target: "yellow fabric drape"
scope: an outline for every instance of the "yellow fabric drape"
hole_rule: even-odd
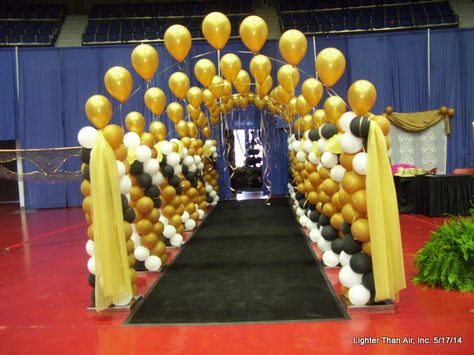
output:
[[[90,163],[92,208],[95,261],[96,267],[95,300],[97,312],[107,308],[113,303],[118,302],[133,296],[124,230],[119,183],[119,179],[114,152],[104,137],[100,130],[91,153]]]
[[[451,133],[450,121],[448,115],[444,114],[441,114],[439,110],[431,110],[429,111],[418,112],[408,113],[399,113],[395,112],[389,115],[385,115],[392,123],[401,128],[405,130],[413,132],[422,131],[434,125],[443,119],[445,123],[445,134],[448,135]]]
[[[385,141],[382,131],[377,124],[373,123],[370,126],[368,144],[368,161],[366,181],[367,197],[367,211],[368,215],[374,279],[375,283],[375,300],[380,301],[388,299],[399,301],[399,290],[406,288],[404,267],[396,193]]]

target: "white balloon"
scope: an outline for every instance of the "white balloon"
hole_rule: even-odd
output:
[[[185,210],[181,216],[183,224],[184,223],[190,219],[190,216],[188,212],[186,211]]]
[[[134,232],[131,237],[131,241],[132,240],[134,244],[134,248],[136,248],[140,246],[141,244],[141,242],[139,234],[136,232]]]
[[[93,241],[89,239],[86,244],[86,251],[89,256],[94,256],[94,241]]]
[[[160,142],[159,148],[161,152],[163,155],[167,155],[171,153],[173,148],[172,144],[169,142],[165,140],[165,141]]]
[[[355,118],[357,115],[354,113],[350,111],[349,111],[347,112],[346,112],[339,118],[338,123],[339,127],[345,132],[350,132],[350,124],[353,118]]]
[[[314,152],[315,151],[311,151],[308,155],[308,159],[312,164],[316,165],[320,163],[320,160]]]
[[[322,238],[320,238],[317,243],[318,244],[318,248],[322,251],[325,252],[331,249],[331,241],[327,241],[326,239]]]
[[[139,261],[145,261],[150,255],[150,250],[144,246],[141,246],[141,245],[136,248],[135,247],[134,253],[135,259]]]
[[[130,177],[126,175],[121,178],[119,183],[120,188],[120,192],[123,194],[127,194],[130,190],[132,186],[132,183],[130,178],[128,178]]]
[[[212,153],[216,153],[217,151],[217,147],[213,146],[210,148],[210,150]]]
[[[93,127],[89,126],[85,126],[87,127],[84,127],[78,132],[77,139],[80,145],[85,148],[92,149],[95,143],[97,136],[97,130]]]
[[[136,156],[137,160],[143,163],[147,162],[151,158],[152,154],[151,150],[148,146],[144,145],[139,145],[136,149]]]
[[[339,263],[339,256],[330,249],[323,253],[322,259],[325,265],[329,267],[334,267],[338,265]]]
[[[197,169],[196,165],[194,163],[192,164],[188,167],[188,171],[191,172],[195,172]]]
[[[198,214],[199,218],[200,219],[204,218],[205,214],[205,211],[201,209],[197,209]]]
[[[312,150],[313,146],[313,142],[309,140],[305,140],[303,144],[303,149],[306,153],[310,153]]]
[[[367,162],[368,156],[366,152],[360,152],[355,155],[352,162],[352,165],[355,172],[361,175],[366,175],[367,171]]]
[[[215,192],[214,190],[210,192],[209,195],[210,197],[215,198],[213,197],[217,196],[216,190]]]
[[[155,159],[150,159],[144,163],[143,168],[145,172],[153,176],[159,172],[159,164],[157,160]]]
[[[295,192],[291,192],[290,196],[294,201],[296,198],[296,193]]]
[[[205,191],[209,193],[209,192],[213,191],[213,189],[212,185],[206,183],[205,190]]]
[[[331,168],[337,165],[338,163],[338,159],[337,155],[331,152],[327,151],[328,152],[324,152],[321,156],[321,163],[327,168]]]
[[[161,260],[158,256],[152,255],[150,255],[145,261],[145,268],[150,271],[158,271],[160,268],[162,264]]]
[[[182,169],[180,165],[177,165],[173,167],[174,171],[174,175],[178,176],[179,175],[182,173]]]
[[[317,142],[318,148],[321,153],[324,153],[325,151],[325,145],[327,141],[328,140],[324,138],[320,138]]]
[[[166,225],[164,228],[163,232],[163,236],[165,236],[167,238],[171,238],[176,235],[176,228],[172,225]]]
[[[303,151],[298,151],[296,155],[296,158],[301,162],[305,162],[306,160],[306,153]]]
[[[356,137],[349,132],[343,133],[340,139],[340,145],[343,151],[347,153],[353,154],[358,152],[362,150],[363,146],[363,140],[360,138]]]
[[[337,182],[341,182],[343,178],[346,171],[346,169],[341,165],[336,165],[331,169],[330,174],[331,178],[335,181]]]
[[[119,307],[123,307],[129,305],[132,299],[132,296],[126,296],[126,297],[120,300],[113,302],[114,305]]]
[[[321,235],[320,231],[316,228],[317,229],[312,229],[310,233],[309,232],[309,237],[311,240],[311,241],[316,243],[321,239]]]
[[[349,288],[356,285],[361,284],[363,275],[355,272],[351,269],[349,265],[342,267],[339,273],[339,279],[342,285]]]
[[[366,305],[369,301],[371,296],[370,291],[361,284],[360,284],[352,286],[349,290],[348,295],[349,300],[353,305],[357,306],[361,306]]]
[[[192,157],[190,156],[185,156],[183,160],[183,164],[189,166],[195,163],[194,162],[194,161]]]
[[[196,227],[196,222],[192,219],[188,219],[184,224],[186,232],[187,231],[191,231],[195,229]]]
[[[309,218],[305,215],[303,215],[299,217],[299,224],[304,227],[306,226],[309,220]]]
[[[126,171],[125,165],[124,165],[122,161],[116,160],[117,170],[118,170],[119,178],[121,178],[125,175]]]
[[[288,145],[288,151],[291,151],[293,147],[291,143],[289,144]]]
[[[162,224],[163,223],[164,226],[167,226],[169,223],[169,219],[163,215],[160,215],[159,220]]]
[[[181,158],[183,158],[187,156],[188,156],[188,149],[185,147],[183,147],[181,153]]]
[[[157,186],[160,186],[163,182],[164,178],[161,172],[157,172],[156,174],[152,175],[152,183]]]
[[[127,132],[124,136],[123,141],[124,145],[129,149],[133,148],[137,148],[140,144],[140,138],[138,134],[134,132]]]
[[[300,151],[302,146],[302,145],[301,141],[297,140],[295,140],[292,144],[292,149],[296,152]]]
[[[194,161],[196,165],[200,163],[201,163],[202,159],[199,155],[194,155]]]
[[[351,254],[348,254],[343,251],[341,251],[341,253],[339,255],[339,259],[342,266],[344,267],[349,265],[350,260],[352,256]]]
[[[171,245],[174,246],[178,246],[182,245],[183,241],[183,238],[181,234],[175,234],[170,240]]]
[[[213,158],[217,158],[218,156],[217,152],[213,152],[212,156]]]
[[[90,273],[94,275],[95,275],[96,271],[95,264],[95,256],[91,256],[88,260],[87,264],[87,268],[89,272]]]
[[[172,152],[168,154],[166,158],[167,164],[168,164],[174,167],[180,163],[180,158],[179,154],[175,152]]]
[[[306,226],[308,229],[313,230],[318,228],[316,223],[311,221],[310,219]]]
[[[204,168],[204,163],[203,162],[199,162],[201,163],[197,164],[197,169],[199,170],[203,170]]]
[[[303,214],[304,216],[304,210],[299,207],[298,208],[296,212],[296,213],[298,217],[298,218],[302,216]]]

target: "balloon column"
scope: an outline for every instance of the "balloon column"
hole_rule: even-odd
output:
[[[163,89],[150,86],[159,64],[159,54],[151,45],[141,44],[131,52],[131,65],[144,81],[135,91],[131,74],[125,67],[113,66],[105,74],[104,85],[108,93],[117,100],[120,108],[133,95],[142,92],[145,105],[154,117],[147,130],[144,114],[131,110],[117,120],[124,122],[128,132],[116,125],[108,124],[112,116],[112,103],[102,95],[92,95],[86,103],[86,115],[95,127],[84,127],[79,133],[78,139],[82,147],[83,168],[85,179],[81,187],[84,197],[84,207],[88,224],[93,224],[92,201],[103,201],[107,198],[90,178],[88,163],[91,152],[98,151],[98,137],[104,137],[106,144],[114,153],[115,167],[101,172],[118,178],[110,180],[111,187],[118,185],[120,209],[111,224],[124,223],[123,243],[108,241],[119,245],[127,255],[128,266],[124,273],[129,279],[135,295],[136,290],[135,260],[142,261],[147,270],[158,271],[166,261],[166,245],[177,247],[183,244],[185,232],[193,230],[205,215],[208,207],[219,202],[216,160],[219,152],[216,137],[225,122],[227,114],[234,108],[243,108],[250,104],[282,117],[292,130],[288,143],[291,164],[292,182],[289,187],[300,223],[311,230],[309,236],[324,251],[323,260],[327,265],[343,264],[340,278],[352,303],[365,304],[373,298],[374,290],[371,262],[371,250],[365,179],[367,168],[367,140],[370,124],[380,124],[389,146],[388,133],[389,126],[382,116],[374,116],[369,112],[376,100],[376,90],[369,81],[361,80],[352,83],[347,95],[351,110],[347,110],[346,102],[331,89],[344,73],[346,62],[342,53],[334,48],[326,48],[318,54],[315,64],[320,80],[312,77],[302,80],[301,93],[296,93],[301,77],[297,66],[306,54],[307,40],[299,30],[288,30],[279,39],[279,49],[286,62],[276,69],[276,79],[270,75],[276,60],[259,52],[267,40],[268,29],[264,20],[257,16],[249,16],[242,21],[239,30],[243,42],[253,55],[248,68],[243,68],[239,53],[226,53],[220,57],[230,35],[230,22],[224,14],[215,11],[204,18],[202,28],[204,36],[217,53],[217,69],[213,61],[200,55],[193,68],[194,75],[200,85],[195,87],[186,73],[177,70],[167,77],[168,86],[175,99],[166,98]],[[192,45],[191,33],[184,25],[172,25],[165,31],[164,47],[178,63],[186,60]],[[89,226],[87,251],[91,257],[88,264],[90,273],[94,274],[94,263],[99,257],[94,251],[94,229]],[[115,272],[105,263],[99,270],[104,274]],[[329,94],[321,108],[317,108],[325,92]],[[166,118],[172,123],[173,132],[167,132]],[[167,139],[169,134],[180,138]]]

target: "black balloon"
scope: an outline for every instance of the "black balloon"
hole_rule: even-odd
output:
[[[302,130],[297,129],[295,132],[295,138],[298,140],[300,140],[302,137],[303,139],[304,133]]]
[[[145,189],[144,194],[149,197],[153,199],[159,197],[160,195],[160,191],[158,187],[154,185],[152,185]]]
[[[170,165],[166,164],[161,167],[161,171],[164,177],[165,176],[167,178],[171,178],[174,174],[174,168]]]
[[[209,195],[206,199],[206,202],[211,203],[213,202],[213,198],[210,196]]]
[[[353,135],[360,138],[367,138],[369,133],[370,121],[367,117],[363,116],[357,116],[351,121],[350,126],[350,130]]]
[[[343,223],[341,228],[341,232],[342,230],[343,234],[346,234],[351,233],[351,224],[344,222]]]
[[[128,200],[126,196],[122,194],[121,195],[121,203],[123,212],[125,212],[128,208],[129,207],[128,204]]]
[[[316,141],[320,139],[319,130],[315,128],[314,128],[310,130],[308,134],[308,138],[312,141]]]
[[[161,200],[162,199],[158,197],[158,198],[153,199],[154,207],[155,208],[160,208],[162,203]]]
[[[300,208],[305,208],[305,204],[307,203],[306,199],[302,198],[304,199],[300,199],[298,203]]]
[[[180,180],[178,176],[174,175],[171,177],[170,177],[168,181],[169,185],[174,186],[172,187],[177,188],[180,184]]]
[[[143,163],[137,160],[135,160],[130,166],[130,174],[136,176],[137,176],[143,173]]]
[[[192,181],[195,177],[195,173],[193,172],[187,172],[189,173],[185,174],[185,178],[190,181]]]
[[[335,229],[329,224],[324,226],[321,232],[322,237],[326,240],[329,241],[331,241],[337,238],[337,233]]]
[[[309,214],[309,219],[313,222],[318,222],[320,217],[320,215],[318,211],[314,210],[312,210]]]
[[[161,162],[159,163],[161,167],[167,165],[167,160],[166,156],[163,156]]]
[[[195,180],[191,181],[191,185],[193,188],[197,188],[198,183],[196,182],[198,181]]]
[[[92,302],[91,307],[95,307],[95,290],[94,288],[91,292],[90,296],[91,302]]]
[[[80,151],[80,158],[83,163],[88,164],[89,164],[90,158],[91,149],[86,148],[82,147]]]
[[[340,254],[343,249],[343,241],[341,238],[337,238],[332,241],[331,246],[332,251],[337,254]]]
[[[95,287],[95,276],[94,274],[90,274],[89,272],[88,279],[88,283],[90,287]]]
[[[147,188],[152,184],[152,178],[149,174],[145,173],[141,173],[137,178],[138,183],[141,187],[146,189]]]
[[[307,210],[312,211],[316,209],[316,206],[314,204],[308,203],[307,206]]]
[[[368,138],[365,138],[362,140],[364,152],[365,150],[367,153],[368,147]]]
[[[181,185],[179,185],[175,188],[177,195],[181,195],[183,191],[183,189]]]
[[[83,174],[82,172],[83,177],[85,180],[89,180],[90,182],[90,169],[88,164],[83,170]]]
[[[362,278],[362,282],[363,286],[367,288],[371,293],[375,292],[375,285],[373,273],[374,272],[370,271],[366,273],[365,273]]]
[[[295,195],[296,200],[298,200],[298,201],[302,199],[304,199],[304,195],[303,195],[298,192],[296,192]]]
[[[322,214],[321,214],[319,218],[319,222],[321,226],[322,225],[325,226],[330,224],[330,219],[326,216]]]
[[[349,264],[352,270],[357,273],[364,274],[372,270],[372,262],[370,257],[366,254],[362,252],[358,252],[352,256],[350,260],[350,264]]]
[[[135,219],[135,213],[134,209],[129,207],[130,208],[127,208],[124,214],[124,220],[128,222],[129,223],[133,223]]]
[[[186,175],[189,171],[189,167],[187,165],[183,164],[182,167],[182,173],[185,177]]]
[[[325,123],[321,128],[321,134],[325,139],[329,139],[335,135],[338,131],[336,126],[332,123]]]
[[[347,254],[353,255],[361,251],[362,249],[362,243],[358,241],[353,238],[352,234],[348,233],[344,235],[343,240],[343,251]]]

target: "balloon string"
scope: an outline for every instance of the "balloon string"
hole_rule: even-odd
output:
[[[269,196],[266,202],[268,205],[268,200],[270,199],[271,195],[272,186],[271,181],[269,178],[269,167],[268,148],[267,139],[268,141],[268,136],[266,133],[264,118],[264,114],[261,110],[260,113],[260,118],[261,130],[262,136],[266,138],[265,143],[263,147],[263,156],[265,164],[265,167],[263,175],[263,181],[264,185],[268,191],[269,195]]]

